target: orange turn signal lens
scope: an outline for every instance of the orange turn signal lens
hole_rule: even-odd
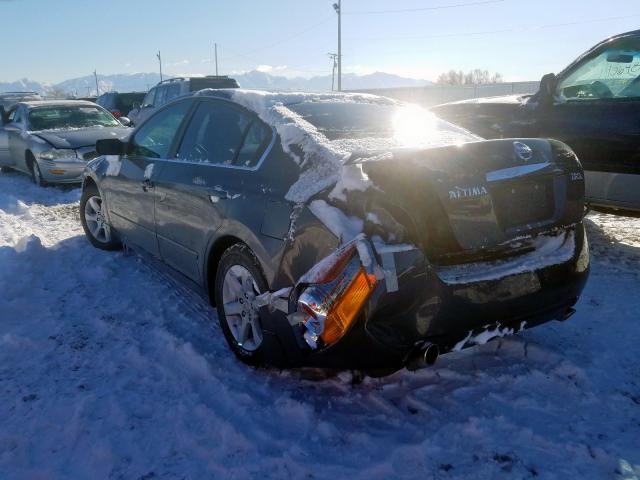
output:
[[[62,175],[66,173],[66,171],[61,169],[51,169],[48,171],[52,174],[57,175]]]
[[[376,281],[375,275],[368,275],[361,266],[358,272],[349,285],[342,293],[332,306],[326,317],[324,330],[320,337],[324,343],[328,345],[333,343],[340,339],[347,331],[358,315],[369,298],[375,287]]]

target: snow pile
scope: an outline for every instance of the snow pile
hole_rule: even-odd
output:
[[[572,319],[547,325],[440,358],[434,367],[414,373],[403,371],[380,380],[313,370],[285,371],[246,368],[228,350],[213,310],[197,297],[133,255],[95,250],[85,239],[77,216],[79,189],[35,188],[23,174],[0,174],[0,477],[10,479],[60,478],[187,479],[222,478],[406,479],[485,478],[632,478],[640,476],[639,359],[640,313],[640,220],[590,214],[586,221],[594,252],[591,279]]]
[[[522,273],[530,272],[550,266],[560,264],[568,261],[574,256],[574,231],[569,233],[552,236],[542,235],[533,240],[532,245],[535,249],[531,252],[520,256],[517,262],[511,259],[489,262],[480,262],[442,267],[438,268],[438,277],[447,284],[459,284],[494,280]]]

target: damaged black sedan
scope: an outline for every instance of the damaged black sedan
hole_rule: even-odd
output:
[[[127,143],[116,139],[97,142],[100,156],[86,168],[80,214],[87,237],[97,248],[118,249],[123,243],[171,267],[178,276],[202,292],[217,308],[221,328],[234,354],[249,364],[372,369],[392,369],[424,366],[441,354],[549,321],[569,318],[587,279],[590,261],[583,223],[584,171],[568,146],[553,140],[525,139],[485,141],[418,107],[368,95],[316,94],[283,94],[237,90],[201,91],[163,107],[134,131]]]

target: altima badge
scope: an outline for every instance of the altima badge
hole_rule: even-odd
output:
[[[457,200],[467,198],[475,198],[483,196],[488,195],[488,192],[485,186],[473,186],[471,187],[462,188],[460,187],[454,187],[454,189],[449,191],[449,200]]]
[[[531,160],[533,156],[533,150],[527,145],[521,142],[513,142],[514,151],[517,157],[522,161],[527,162]]]

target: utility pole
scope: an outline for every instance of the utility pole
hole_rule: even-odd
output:
[[[336,12],[338,16],[338,52],[337,56],[338,66],[337,64],[338,72],[338,91],[342,91],[342,82],[341,84],[342,76],[342,64],[341,41],[341,0],[338,0],[338,2],[333,4],[333,7]]]
[[[214,43],[214,49],[215,67],[215,71],[217,77],[218,75],[218,60],[217,47],[217,43]]]
[[[161,83],[163,81],[162,66],[161,53],[162,52],[158,51],[157,56],[159,62],[160,78]]]
[[[99,86],[98,81],[97,72],[95,69],[93,73],[94,75],[95,82],[96,88],[96,97],[100,95],[99,92]]]
[[[329,57],[333,60],[332,79],[332,84],[331,91],[333,92],[335,89],[335,76],[337,65],[337,60],[338,54],[334,53],[328,53]]]

